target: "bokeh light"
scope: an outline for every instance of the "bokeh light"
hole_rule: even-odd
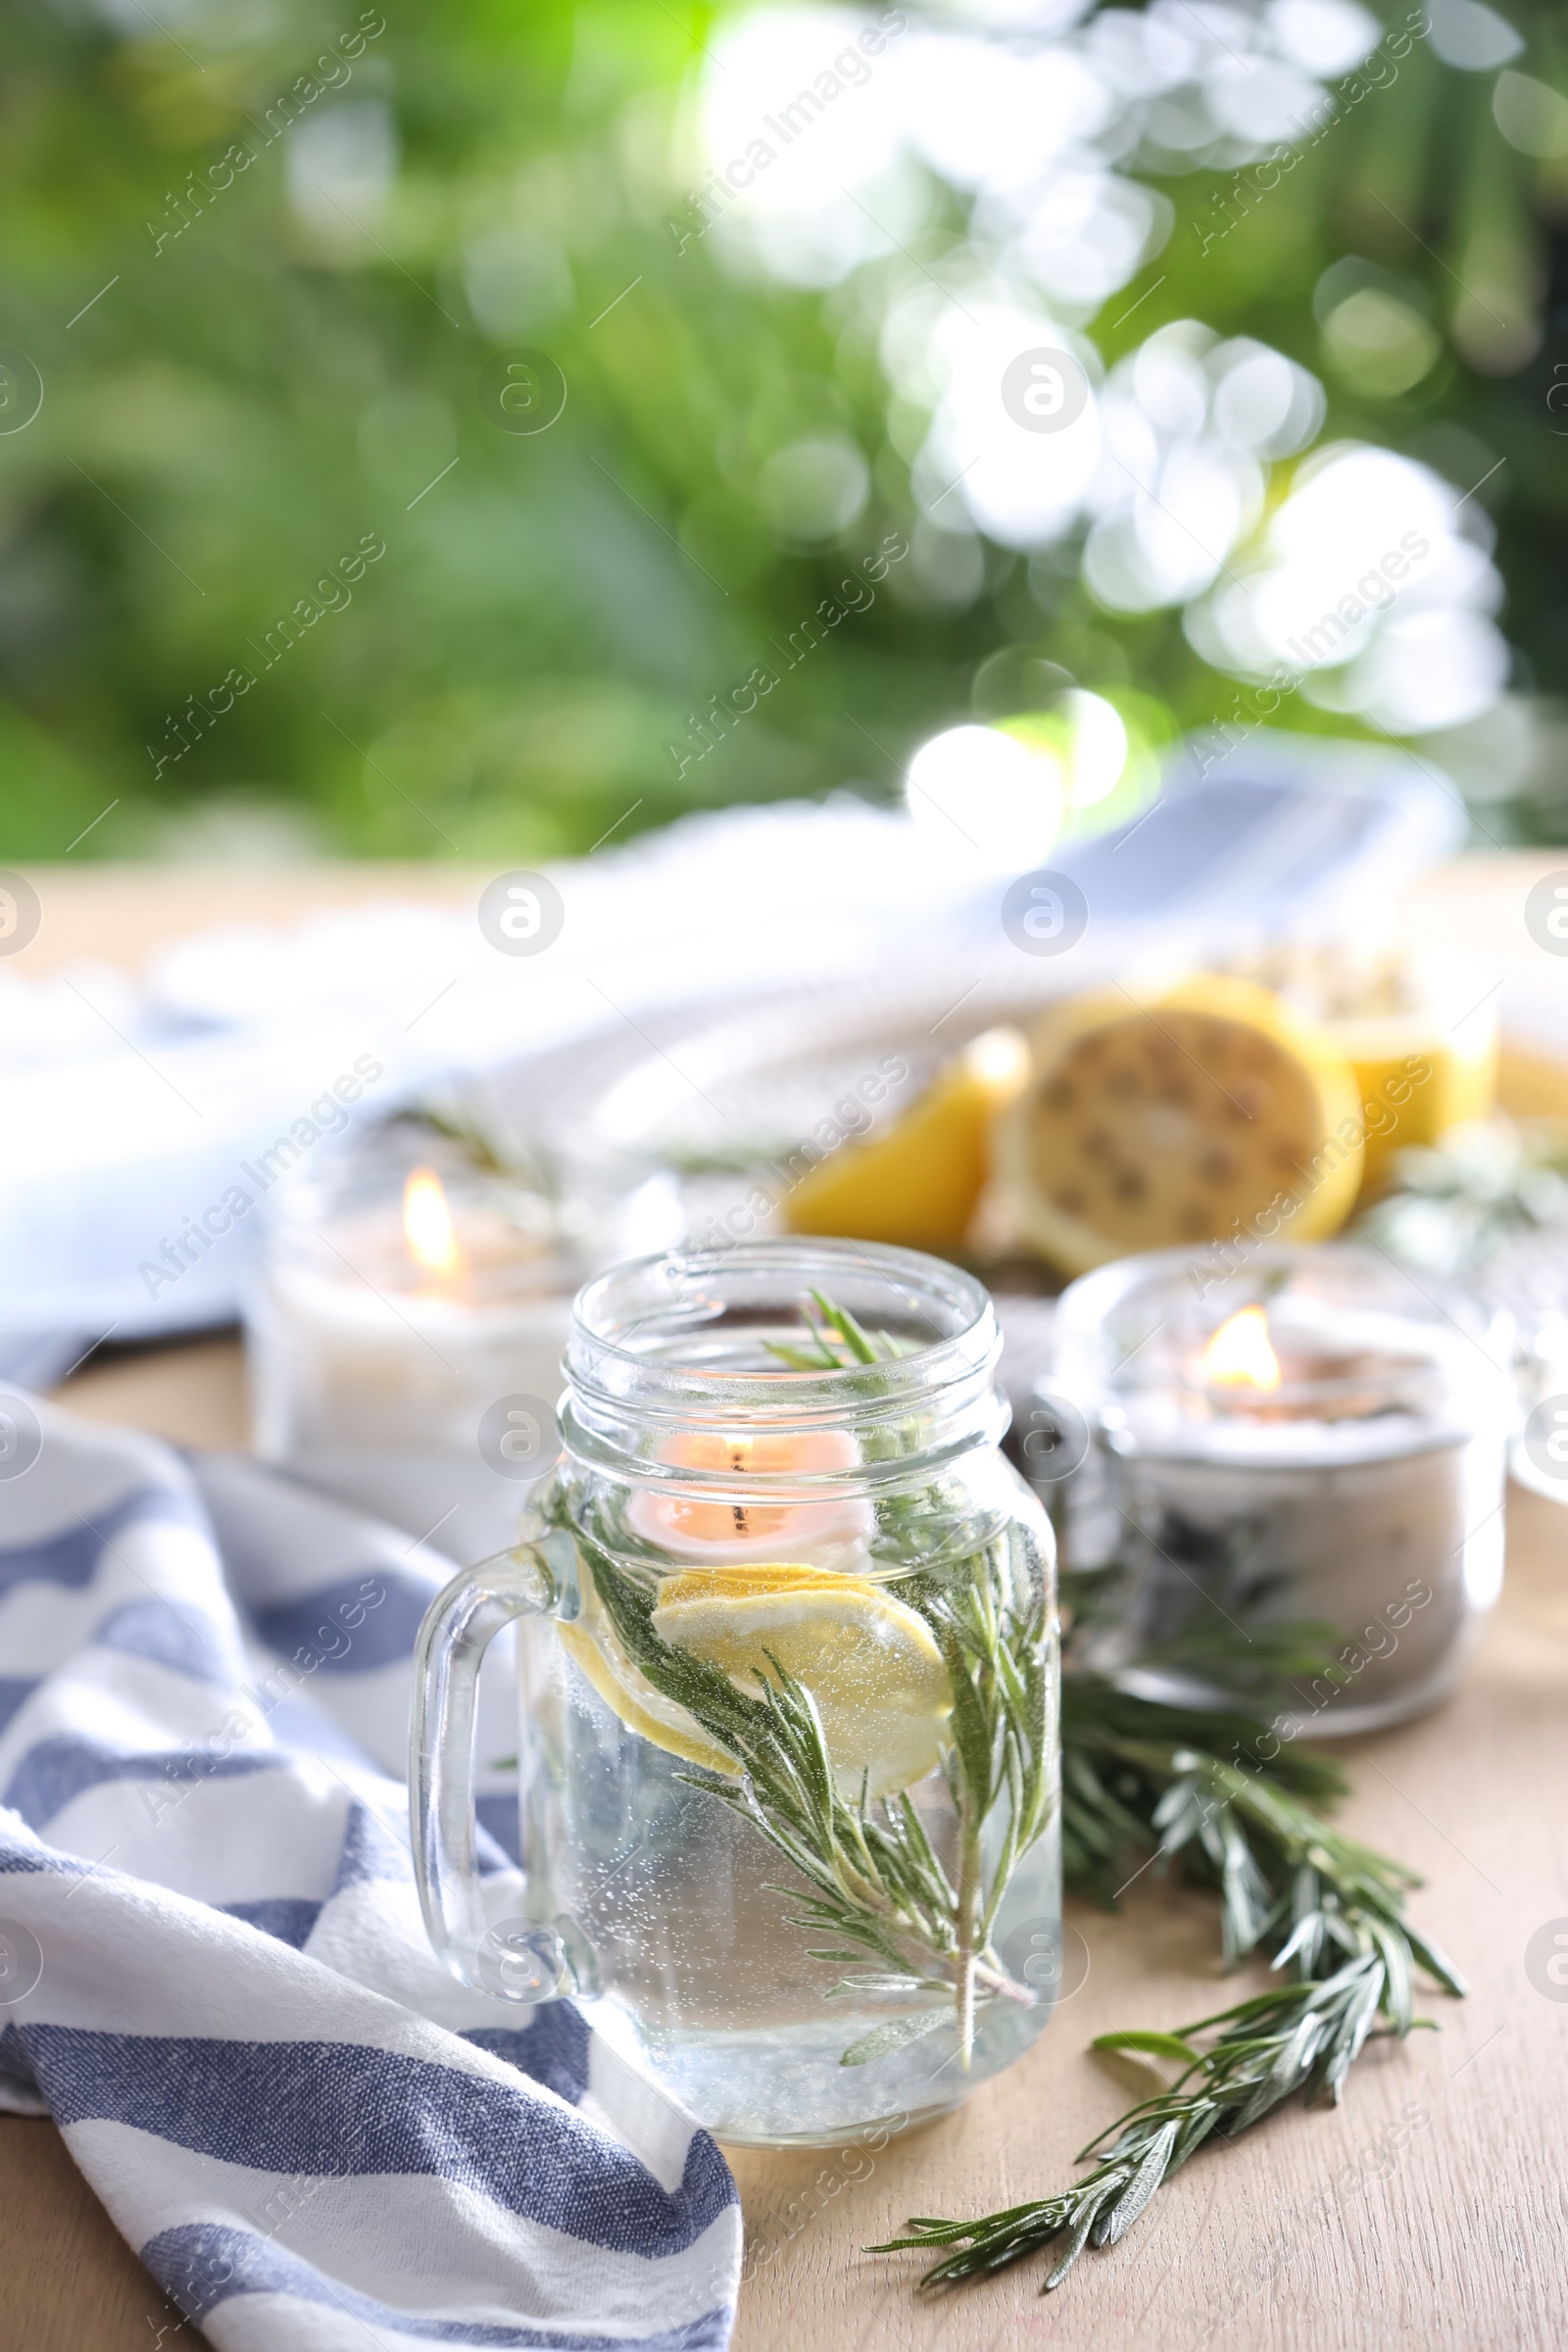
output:
[[[1568,360],[1546,262],[1568,199],[1568,83],[1544,20],[1466,0],[1382,16],[1356,0],[952,0],[943,8],[738,3],[698,23],[671,9],[534,10],[466,26],[391,19],[288,107],[297,14],[112,1],[54,13],[35,61],[36,122],[10,164],[19,318],[56,321],[40,422],[6,439],[7,587],[0,595],[0,795],[16,855],[183,855],[200,842],[306,840],[325,852],[539,858],[725,800],[898,789],[910,749],[963,712],[1054,760],[1065,828],[1115,825],[1144,805],[1153,749],[1282,672],[1270,724],[1419,738],[1495,834],[1568,835],[1568,795],[1548,771],[1568,626],[1559,581]],[[308,586],[370,525],[399,546],[216,726],[181,719],[283,615],[312,616]],[[474,387],[521,347],[545,352],[571,391],[548,439],[498,433]],[[782,690],[711,745],[691,719],[779,659]],[[1054,675],[1019,700],[984,698],[979,675],[1015,647]],[[852,606],[806,661],[781,654],[829,596]],[[99,205],[81,155],[123,148],[122,196]],[[883,546],[902,549],[868,602],[840,584]],[[1093,697],[1127,732],[1121,770],[1107,788],[1110,726],[1068,696]],[[1074,394],[1054,416],[1020,406],[1052,373]],[[231,135],[254,149],[254,169],[208,176]],[[463,759],[395,757],[374,747],[446,744]]]
[[[1263,679],[1284,671],[1319,706],[1360,715],[1393,734],[1462,724],[1491,706],[1506,682],[1509,654],[1491,617],[1500,600],[1501,582],[1489,559],[1493,533],[1485,514],[1428,466],[1387,450],[1334,444],[1303,465],[1247,566],[1187,617],[1194,643],[1215,665]]]
[[[906,779],[906,800],[911,817],[943,855],[997,872],[1040,862],[1059,832],[1066,789],[1063,763],[1049,742],[1027,743],[996,726],[961,725],[942,732],[921,747],[909,763]]]

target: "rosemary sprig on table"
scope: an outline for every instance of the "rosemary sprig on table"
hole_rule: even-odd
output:
[[[1134,2032],[1100,2036],[1096,2050],[1175,2061],[1175,2082],[1129,2111],[1079,2154],[1094,2169],[1065,2191],[968,2222],[911,2217],[906,2234],[874,2251],[954,2249],[922,2276],[927,2286],[990,2275],[1062,2237],[1067,2241],[1042,2291],[1059,2286],[1083,2249],[1114,2245],[1145,2210],[1162,2182],[1216,2133],[1228,2142],[1294,2095],[1337,2104],[1346,2075],[1370,2034],[1404,2036],[1415,2025],[1412,1985],[1418,1970],[1454,1996],[1466,1989],[1451,1962],[1404,1919],[1403,1901],[1417,1875],[1333,1828],[1306,1800],[1341,1794],[1345,1780],[1331,1761],[1288,1746],[1255,1770],[1239,1761],[1262,1744],[1268,1725],[1243,1712],[1178,1709],[1122,1692],[1097,1675],[1069,1670],[1063,1677],[1063,1849],[1068,1885],[1107,1902],[1142,1867],[1177,1865],[1220,1894],[1226,1964],[1262,1950],[1290,1981],[1170,2034]],[[1295,1654],[1300,1629],[1281,1629],[1282,1655]]]
[[[1288,1887],[1303,1869],[1316,1873],[1332,1908],[1373,1914],[1404,1935],[1416,1962],[1446,1989],[1458,1990],[1450,1965],[1403,1921],[1403,1896],[1420,1883],[1416,1873],[1337,1831],[1318,1809],[1348,1792],[1344,1770],[1329,1756],[1280,1737],[1249,1699],[1183,1707],[1130,1693],[1082,1663],[1082,1652],[1117,1599],[1114,1577],[1067,1570],[1059,1580],[1064,1618],[1062,1709],[1064,1879],[1069,1888],[1110,1908],[1133,1871],[1179,1862],[1186,1875],[1221,1895],[1224,1963],[1230,1967],[1258,1947],[1279,1950]],[[1344,1677],[1327,1655],[1331,1629],[1284,1621],[1255,1624],[1248,1642],[1252,1672],[1280,1697],[1298,1674]],[[1328,1947],[1349,1952],[1352,1943],[1329,1934]],[[1171,1648],[1153,1654],[1167,1666]]]
[[[1096,2160],[1090,2174],[1062,2192],[970,2222],[912,2217],[906,2234],[871,2251],[956,2249],[925,2273],[921,2284],[936,2285],[990,2275],[1064,2236],[1067,2241],[1042,2291],[1058,2287],[1084,2248],[1115,2245],[1145,2210],[1161,2184],[1214,2133],[1231,2140],[1296,2093],[1336,2102],[1345,2076],[1371,2032],[1403,2033],[1410,2029],[1408,1975],[1399,1980],[1383,1948],[1350,1957],[1326,1978],[1280,1985],[1169,2034],[1130,2032],[1101,2036],[1096,2049],[1173,2060],[1181,2070],[1172,2083],[1132,2109],[1081,2152],[1080,2161]],[[1198,2034],[1213,2034],[1205,2049],[1195,2043]]]
[[[940,1764],[958,1822],[954,1875],[937,1856],[913,1798],[906,1791],[875,1799],[841,1790],[811,1690],[770,1655],[752,1691],[659,1636],[654,1624],[657,1573],[585,1525],[586,1515],[564,1496],[559,1507],[628,1657],[651,1684],[682,1707],[742,1768],[738,1780],[686,1777],[750,1821],[806,1882],[774,1889],[795,1905],[794,1924],[832,1942],[808,1947],[811,1957],[848,1969],[826,1997],[878,1997],[914,2003],[859,2036],[842,2054],[843,2065],[864,2064],[953,2023],[961,2066],[970,2064],[978,2007],[999,1998],[1033,2004],[1038,1995],[1011,1978],[991,1943],[996,1920],[1017,1862],[1051,1824],[1056,1800],[1051,1699],[1054,1663],[1048,1592],[1014,1557],[1006,1524],[956,1508],[938,1485],[881,1505],[874,1559],[903,1568],[897,1598],[923,1618],[939,1646],[953,1695],[951,1738]],[[770,1343],[771,1351],[797,1370],[842,1370],[890,1362],[903,1351],[891,1336],[867,1334],[848,1312],[813,1291],[802,1342]],[[1003,1804],[1006,1813],[995,1861],[984,1861],[985,1825]],[[899,1435],[880,1430],[873,1442],[899,1448]]]
[[[1306,1799],[1331,1800],[1344,1792],[1344,1776],[1329,1759],[1287,1745],[1269,1765],[1242,1763],[1263,1740],[1268,1726],[1242,1713],[1179,1709],[1120,1691],[1099,1677],[1075,1671],[1063,1680],[1063,1850],[1067,1886],[1106,1904],[1143,1866],[1180,1861],[1188,1876],[1220,1894],[1223,1954],[1228,1967],[1261,1947],[1276,1955],[1311,1874],[1332,1921],[1354,1915],[1399,1933],[1419,1965],[1449,1990],[1452,1971],[1402,1918],[1405,1893],[1419,1882],[1415,1873],[1335,1829]],[[1359,1947],[1350,1927],[1325,1927],[1323,1952],[1347,1954]]]

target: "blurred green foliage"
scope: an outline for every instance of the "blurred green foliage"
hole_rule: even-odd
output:
[[[5,19],[3,342],[39,371],[44,405],[24,430],[0,433],[0,857],[98,856],[260,853],[269,835],[359,855],[531,858],[623,837],[688,807],[858,786],[891,795],[908,750],[935,725],[967,714],[976,665],[1003,644],[1029,644],[1089,687],[1133,689],[1181,725],[1206,720],[1230,699],[1167,612],[1128,620],[1096,610],[1067,552],[1046,563],[988,548],[985,589],[965,611],[923,603],[907,565],[701,762],[670,756],[708,696],[736,688],[887,533],[913,527],[908,472],[887,437],[888,391],[855,285],[819,294],[725,276],[708,246],[671,237],[670,128],[712,21],[645,0],[392,10],[291,1],[95,15],[79,0],[15,0]],[[1493,117],[1494,74],[1450,72],[1424,46],[1219,242],[1198,234],[1230,175],[1195,172],[1164,182],[1178,215],[1168,246],[1088,329],[1111,362],[1167,318],[1256,336],[1319,373],[1331,398],[1325,436],[1354,435],[1419,455],[1484,502],[1494,515],[1522,687],[1550,696],[1568,668],[1568,395],[1547,404],[1568,375],[1568,158],[1535,160],[1506,143]],[[1407,390],[1353,380],[1322,339],[1311,298],[1325,268],[1355,253],[1418,288],[1442,350]],[[372,97],[392,106],[400,158],[389,205],[368,231],[289,199],[285,93],[298,114]],[[859,439],[876,487],[841,544],[803,555],[772,538],[743,485],[768,452],[825,422]],[[534,436],[498,430],[478,388],[499,348],[544,347],[569,387],[561,420]],[[1492,835],[1568,839],[1568,788],[1539,769],[1482,814]],[[938,187],[917,246],[860,273],[927,269],[965,232],[963,201]],[[1564,87],[1564,19],[1546,8],[1520,23],[1528,72]],[[511,270],[487,334],[469,297],[488,251]],[[338,564],[374,539],[387,551],[354,578]],[[7,398],[25,402],[26,368],[8,362]],[[1292,723],[1340,726],[1295,702]],[[226,678],[256,681],[220,710]],[[1133,318],[1105,326],[1157,278]]]

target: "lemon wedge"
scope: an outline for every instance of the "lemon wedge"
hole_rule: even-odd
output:
[[[1422,1012],[1378,1019],[1349,1019],[1330,1024],[1331,1032],[1351,1060],[1366,1126],[1362,1198],[1374,1197],[1391,1184],[1395,1156],[1406,1148],[1434,1146],[1449,1129],[1482,1118],[1491,1109],[1496,1087],[1498,1057],[1495,1021],[1478,1045],[1446,1036],[1431,1014]]]
[[[742,1689],[756,1694],[775,1662],[809,1690],[821,1717],[833,1769],[843,1794],[881,1796],[909,1787],[937,1768],[954,1698],[940,1650],[926,1623],[913,1611],[871,1581],[797,1564],[748,1564],[679,1572],[662,1580],[652,1622],[660,1638],[724,1672]]]
[[[988,1171],[988,1138],[992,1121],[1023,1085],[1029,1064],[1023,1038],[1014,1030],[995,1029],[979,1037],[938,1074],[924,1094],[879,1137],[845,1146],[793,1189],[783,1207],[791,1231],[883,1242],[941,1251],[959,1246],[980,1197]]]
[[[1316,1019],[1351,1063],[1365,1129],[1362,1200],[1387,1188],[1396,1153],[1407,1147],[1435,1145],[1448,1129],[1486,1117],[1498,1087],[1498,1020],[1495,997],[1466,958],[1444,950],[1388,948],[1340,940],[1318,944],[1286,941],[1232,965],[1240,975],[1277,991],[1298,1012]]]
[[[1516,1120],[1555,1119],[1568,1121],[1568,1061],[1541,1050],[1533,1050],[1510,1039],[1501,1048],[1497,1082],[1498,1107]]]

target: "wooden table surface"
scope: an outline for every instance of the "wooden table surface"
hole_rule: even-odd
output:
[[[1212,1904],[1145,1881],[1115,1918],[1069,1905],[1087,1975],[1032,2055],[945,2122],[871,2152],[734,2155],[749,2237],[735,2352],[965,2352],[1055,2342],[1090,2352],[1486,2352],[1560,2345],[1568,2307],[1568,2186],[1562,2160],[1568,2059],[1568,1993],[1551,1999],[1526,1974],[1526,1948],[1537,1930],[1568,1914],[1568,1511],[1511,1490],[1505,1592],[1471,1676],[1448,1706],[1418,1724],[1343,1750],[1356,1785],[1344,1824],[1425,1873],[1416,1917],[1455,1955],[1474,1986],[1468,2001],[1425,2001],[1442,2032],[1376,2047],[1355,2069],[1340,2111],[1276,2116],[1243,2147],[1204,2153],[1167,2188],[1122,2247],[1085,2260],[1060,2295],[1039,2299],[1040,2263],[930,2305],[912,2297],[913,2267],[859,2252],[913,2212],[986,2211],[1070,2180],[1074,2151],[1129,2102],[1130,2090],[1085,2054],[1091,2036],[1118,2026],[1174,2026],[1234,1996],[1217,1986]],[[102,2215],[49,2123],[0,2118],[0,2352],[144,2352],[174,2312]],[[56,875],[45,894],[54,919],[27,954],[39,972],[87,953],[134,967],[151,947],[231,913],[269,921],[377,894],[461,898],[472,883],[450,870],[314,869],[302,876]],[[244,1443],[243,1374],[236,1344],[221,1339],[86,1366],[64,1391],[75,1410],[200,1444]],[[1545,857],[1479,860],[1433,876],[1412,901],[1410,932],[1464,943],[1497,971],[1535,953],[1521,937],[1524,891],[1559,859]]]

